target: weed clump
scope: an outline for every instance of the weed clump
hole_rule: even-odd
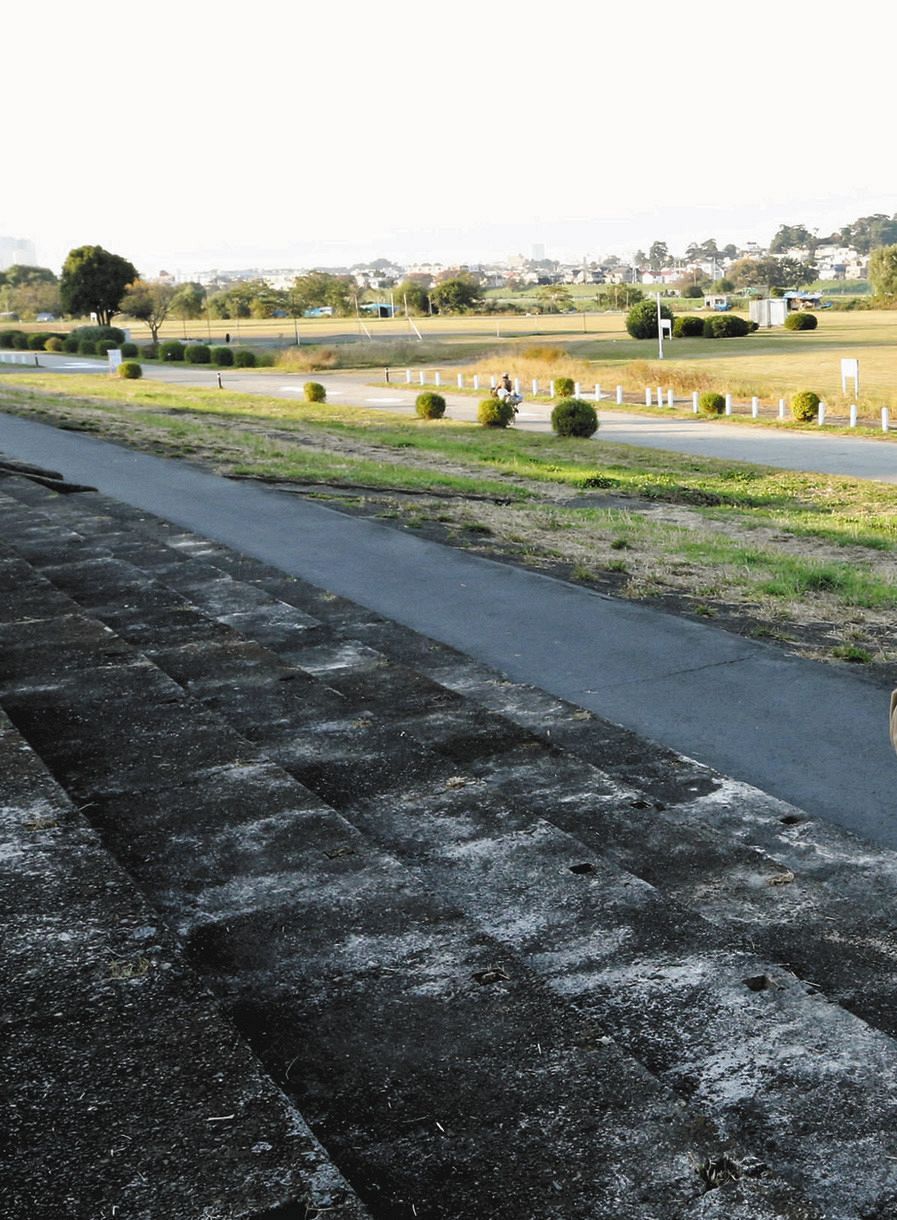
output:
[[[554,379],[554,397],[558,399],[572,399],[575,388],[574,380],[570,377],[562,376]]]
[[[326,401],[326,389],[324,385],[315,381],[309,381],[304,384],[304,393],[306,401],[311,402],[322,403]]]

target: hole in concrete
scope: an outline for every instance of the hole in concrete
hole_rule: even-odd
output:
[[[355,851],[350,847],[346,846],[342,846],[325,852],[328,859],[336,859],[347,856],[354,855]]]
[[[579,875],[592,873],[596,871],[594,865],[588,862],[584,862],[569,867],[569,872]]]
[[[709,1157],[696,1165],[696,1171],[702,1182],[705,1192],[717,1188],[725,1183],[738,1180],[741,1176],[740,1166],[725,1154],[716,1157]]]
[[[804,820],[801,816],[793,814],[789,814],[781,817],[779,820],[781,824],[789,826],[801,824]]]
[[[630,802],[630,807],[637,809],[646,809],[651,808],[651,804],[647,801],[642,799],[638,799]]]
[[[746,978],[743,981],[750,991],[757,992],[774,989],[775,985],[771,979],[765,975],[759,975]]]
[[[510,976],[500,968],[493,968],[473,973],[472,977],[479,985],[486,985],[502,981],[509,981]]]

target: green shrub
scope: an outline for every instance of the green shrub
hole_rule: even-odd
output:
[[[592,436],[599,427],[597,414],[593,406],[584,400],[575,398],[565,398],[557,403],[551,413],[551,425],[554,432],[560,437],[579,437],[584,438]]]
[[[36,351],[40,351],[45,350],[45,345],[48,339],[54,337],[47,332],[31,333],[27,337],[29,350]]]
[[[686,299],[701,299],[704,295],[704,289],[698,284],[686,285],[682,292],[682,297]]]
[[[747,321],[736,315],[729,313],[723,313],[710,316],[703,320],[703,334],[705,338],[715,339],[719,338],[742,337],[750,333],[750,326]]]
[[[784,323],[786,329],[794,331],[813,330],[817,328],[818,320],[814,314],[803,311],[798,311],[787,314]]]
[[[14,340],[15,336],[23,332],[13,330],[8,330],[0,332],[0,349],[12,349],[14,346]]]
[[[189,344],[185,350],[185,358],[188,363],[195,364],[209,364],[211,360],[211,350],[209,346],[205,344]]]
[[[817,418],[821,398],[813,391],[802,391],[793,395],[790,402],[792,417],[799,422],[811,422]]]
[[[250,368],[255,367],[257,363],[255,353],[248,349],[237,349],[234,353],[234,363],[236,367],[245,368]]]
[[[140,354],[143,359],[147,359],[154,360],[159,358],[159,350],[158,345],[151,343],[140,348]]]
[[[136,344],[132,342],[123,342],[120,347],[123,359],[132,359],[138,357],[138,348]]]
[[[165,362],[179,362],[184,360],[184,345],[178,341],[169,341],[162,343],[159,347],[159,358]]]
[[[221,367],[234,365],[234,353],[229,347],[223,346],[217,346],[211,349],[211,353],[212,363]]]
[[[326,389],[321,383],[311,381],[304,383],[304,392],[306,401],[311,402],[324,402],[326,399]]]
[[[554,397],[558,399],[571,399],[575,389],[575,384],[573,379],[565,376],[554,378]]]
[[[11,345],[13,349],[22,350],[28,350],[28,336],[23,332],[14,332],[12,339]]]
[[[67,353],[73,354],[78,352],[79,346],[79,340],[71,334],[65,339],[63,341],[63,350]]]
[[[723,414],[725,407],[725,399],[723,395],[715,392],[706,391],[700,394],[698,401],[699,410],[701,414],[709,416],[717,416]]]
[[[478,408],[478,421],[483,427],[500,428],[507,428],[514,418],[514,407],[506,401],[490,397],[481,401]]]
[[[97,355],[104,356],[111,350],[117,349],[117,345],[114,340],[108,339],[102,339],[95,342],[95,347]]]
[[[640,302],[632,307],[627,314],[625,325],[630,336],[636,339],[656,339],[658,335],[657,306],[655,301],[646,300]],[[661,317],[669,320],[673,320],[673,312],[666,306],[661,304],[660,309]]]
[[[79,340],[83,339],[97,341],[102,339],[113,340],[116,347],[125,341],[125,332],[119,328],[110,326],[86,325],[74,329],[71,334]]]
[[[96,355],[96,342],[91,339],[81,339],[78,343],[78,353],[82,355]]]
[[[121,378],[128,379],[137,379],[141,378],[143,374],[141,365],[137,361],[131,360],[126,360],[121,363],[118,368],[118,374]]]
[[[55,336],[51,336],[45,343],[45,350],[49,352],[63,352],[63,340]]]
[[[704,319],[695,315],[684,315],[675,318],[673,325],[673,334],[674,338],[696,337],[702,336],[704,332]]]
[[[419,417],[426,419],[439,419],[445,415],[446,407],[446,402],[444,397],[434,392],[424,391],[417,396],[415,404],[416,412]]]

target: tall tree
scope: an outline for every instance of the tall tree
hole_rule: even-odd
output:
[[[876,248],[871,252],[869,260],[868,276],[874,292],[876,296],[892,296],[897,295],[897,244],[893,244]]]
[[[664,242],[655,240],[651,245],[648,252],[648,263],[652,271],[659,271],[664,267],[670,265],[672,261],[667,244]]]
[[[137,270],[128,260],[106,251],[100,246],[81,246],[70,251],[63,266],[60,287],[63,306],[66,312],[76,317],[94,314],[101,325],[109,325],[112,317],[118,310],[127,286],[138,278]]]
[[[432,300],[442,313],[462,313],[470,310],[479,303],[480,297],[479,285],[475,279],[466,275],[461,275],[444,281],[436,285],[431,294]]]
[[[313,271],[295,279],[288,295],[289,305],[294,314],[301,315],[305,310],[329,306],[338,314],[345,315],[351,312],[355,295],[355,285],[351,278],[320,271]]]
[[[165,281],[148,281],[139,278],[128,286],[120,303],[120,312],[144,322],[150,330],[152,343],[157,345],[159,331],[167,316],[177,292],[175,286]]]
[[[810,248],[811,254],[819,242],[810,231],[802,224],[794,225],[783,225],[778,229],[769,246],[770,253],[775,254],[782,253],[789,249],[802,248]]]

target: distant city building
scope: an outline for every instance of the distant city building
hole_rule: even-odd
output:
[[[0,271],[5,270],[11,266],[18,265],[26,265],[31,266],[36,265],[36,253],[34,243],[27,239],[22,239],[4,236],[0,236]]]

